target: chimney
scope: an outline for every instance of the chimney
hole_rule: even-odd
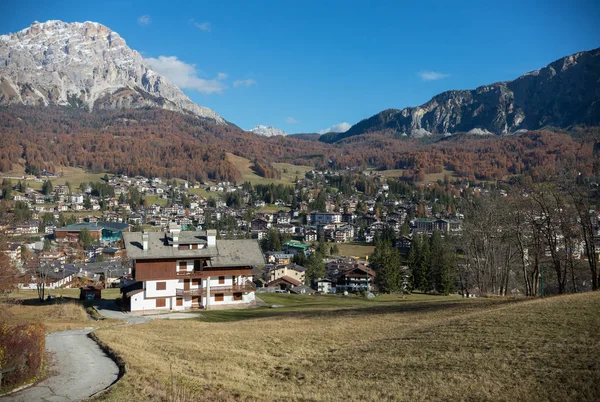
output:
[[[180,231],[180,227],[175,222],[171,222],[169,225],[169,230],[171,234],[173,247],[178,247],[178,239]]]
[[[207,247],[216,247],[216,230],[214,229],[210,229],[206,231],[207,235]]]
[[[142,249],[145,250],[143,251],[148,250],[148,242],[149,236],[147,232],[145,231],[143,231],[142,234]]]

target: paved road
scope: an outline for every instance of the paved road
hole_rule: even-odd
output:
[[[117,379],[119,370],[114,361],[107,356],[94,341],[87,336],[94,329],[89,329],[66,331],[46,335],[46,349],[52,356],[51,364],[48,370],[48,378],[34,386],[0,399],[1,402],[38,402],[78,401],[85,399],[109,386]],[[98,311],[105,317],[127,321],[124,325],[132,325],[144,323],[154,319],[186,319],[198,317],[200,314],[186,313],[175,313],[158,315],[144,316],[118,311],[114,302],[102,301],[97,306]]]
[[[140,324],[155,319],[186,319],[197,318],[202,315],[199,313],[184,312],[180,313],[167,311],[162,313],[155,311],[145,315],[139,312],[123,312],[117,308],[116,304],[112,301],[107,301],[103,300],[94,305],[100,314],[107,318],[122,320],[126,321],[126,325],[131,325]]]
[[[46,350],[52,354],[51,364],[48,370],[48,378],[34,386],[12,395],[0,399],[3,402],[8,401],[23,402],[46,401],[78,401],[86,398],[106,388],[117,379],[119,370],[115,362],[106,355],[94,341],[87,336],[93,329],[84,329],[59,332],[47,335],[46,340]]]

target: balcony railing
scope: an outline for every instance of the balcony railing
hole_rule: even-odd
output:
[[[217,293],[227,293],[250,292],[256,290],[256,286],[251,282],[247,282],[244,284],[224,286],[211,286],[210,290],[212,294]],[[206,297],[206,288],[202,287],[203,288],[191,289],[187,290],[181,289],[176,289],[176,296],[201,296]]]

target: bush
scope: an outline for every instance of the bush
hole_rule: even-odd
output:
[[[5,372],[1,374],[0,387],[2,391],[17,387],[24,384],[35,380],[40,373],[42,368],[45,348],[45,329],[43,324],[39,323],[27,324],[10,327],[5,320],[0,323],[0,372]]]

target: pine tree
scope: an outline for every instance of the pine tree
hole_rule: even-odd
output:
[[[53,188],[52,183],[50,180],[48,180],[44,182],[42,186],[42,192],[44,195],[48,195],[52,192]]]
[[[420,247],[420,236],[414,236],[412,241],[411,246],[409,253],[407,262],[411,275],[409,286],[411,290],[418,290],[421,288],[422,280],[422,275],[420,271],[419,257]]]
[[[431,289],[439,290],[441,282],[442,271],[444,268],[445,261],[444,263],[444,244],[440,232],[436,230],[432,235],[431,238],[430,257],[428,273],[429,278],[429,282]]]
[[[323,261],[323,255],[317,251],[309,255],[306,261],[305,267],[307,268],[305,277],[306,279],[306,283],[309,285],[315,281],[319,278],[325,276],[326,272],[325,264]]]
[[[421,278],[420,290],[427,292],[431,289],[430,274],[430,250],[429,239],[424,236],[421,242],[421,246],[419,250],[419,255],[418,268]]]
[[[380,291],[387,293],[398,292],[402,290],[401,258],[397,249],[391,246],[388,242],[383,241],[378,243],[371,257],[371,266],[377,273],[376,280]]]

